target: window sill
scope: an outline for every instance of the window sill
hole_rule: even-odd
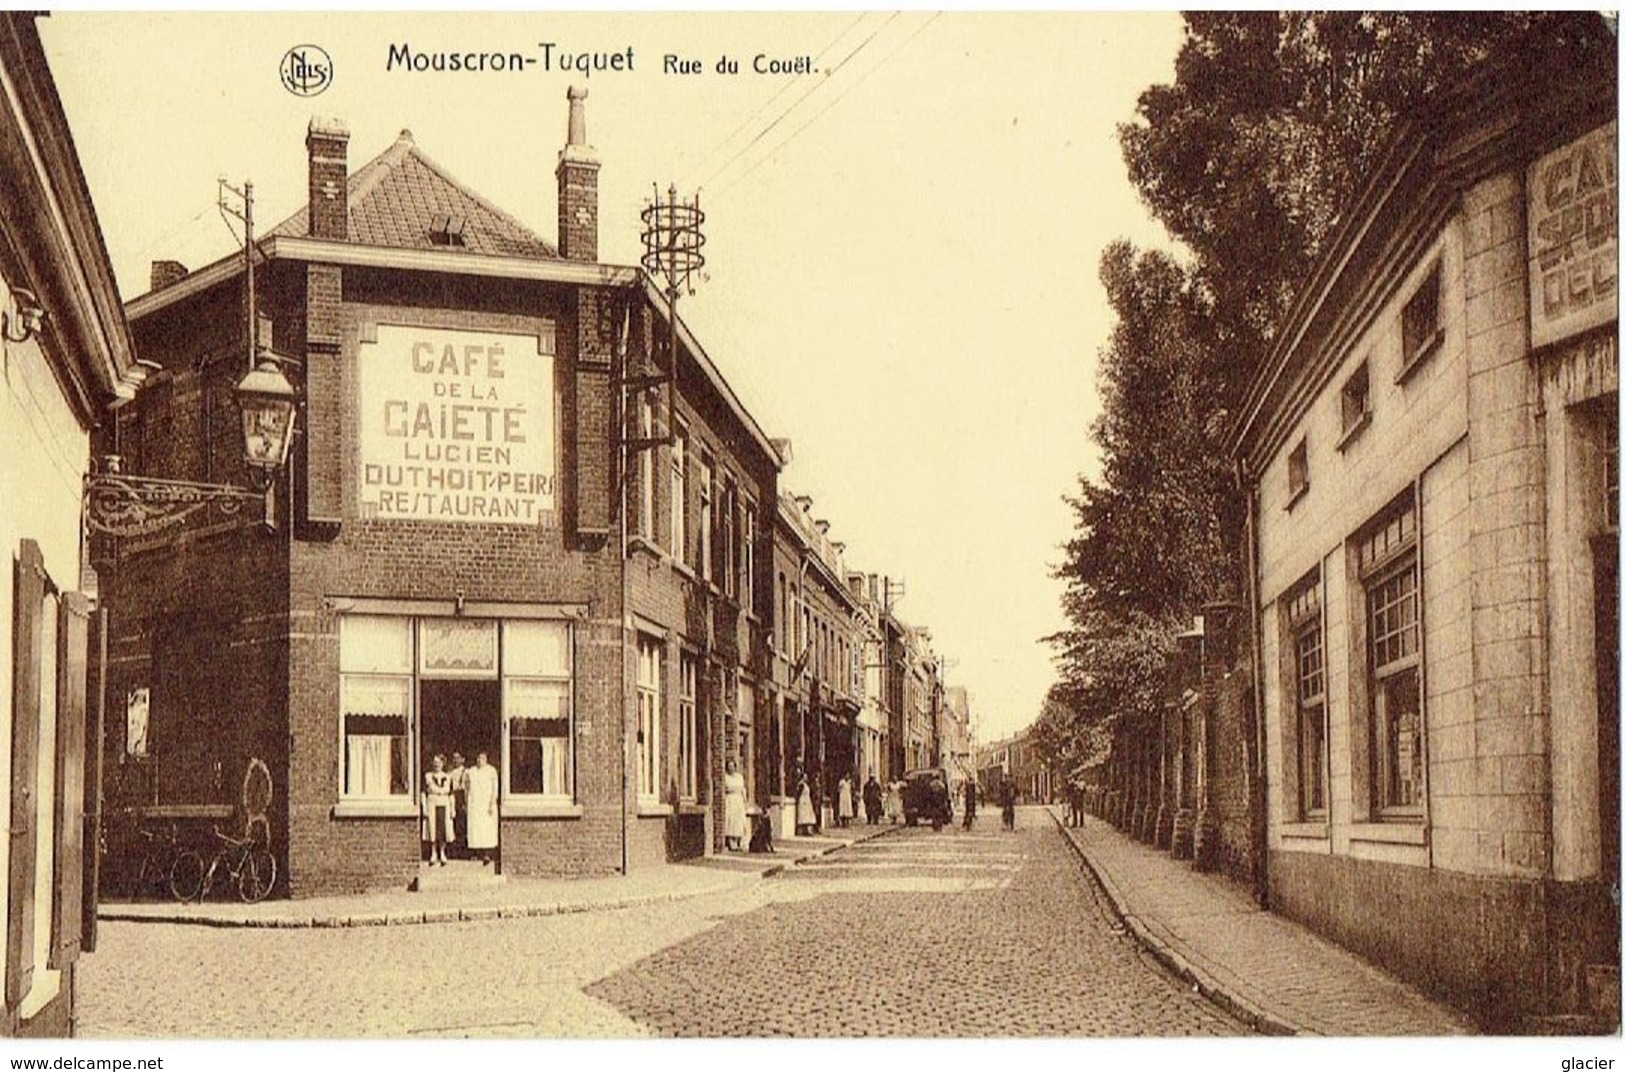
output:
[[[675,814],[675,809],[672,805],[653,801],[640,800],[637,804],[636,813],[639,818],[669,817]]]
[[[1402,385],[1414,374],[1415,370],[1429,358],[1442,344],[1444,337],[1444,330],[1442,326],[1436,328],[1424,342],[1419,345],[1416,351],[1400,369],[1394,381],[1396,385]]]
[[[669,559],[671,567],[675,572],[691,581],[698,582],[699,578],[693,569],[679,557],[674,556]]]
[[[584,817],[585,807],[578,803],[561,801],[527,800],[508,799],[500,804],[500,817],[504,819],[578,819]]]
[[[332,817],[336,819],[365,818],[400,818],[417,819],[420,814],[417,804],[405,797],[392,800],[347,800],[338,802],[332,809]]]
[[[1380,822],[1353,823],[1350,828],[1350,839],[1356,841],[1417,845],[1427,845],[1427,828],[1420,817],[1410,819]]]
[[[1284,511],[1291,511],[1299,501],[1303,499],[1309,490],[1310,483],[1306,482],[1291,492],[1283,508]]]
[[[649,556],[658,564],[665,556],[661,549],[649,537],[635,534],[628,538],[626,546],[629,558],[634,554],[640,553]]]
[[[1341,453],[1359,437],[1371,423],[1372,419],[1371,411],[1367,410],[1360,415],[1358,419],[1345,430],[1341,438],[1337,441],[1335,449]]]
[[[688,816],[709,814],[710,809],[708,805],[694,801],[682,801],[677,808],[677,814]],[[643,806],[639,805],[641,814]]]
[[[1282,823],[1279,828],[1283,839],[1301,839],[1324,840],[1329,837],[1329,827],[1327,821],[1311,819],[1299,822]]]

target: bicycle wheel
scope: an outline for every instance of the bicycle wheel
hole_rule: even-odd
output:
[[[205,877],[205,867],[200,855],[194,851],[186,850],[179,854],[172,865],[169,874],[169,888],[172,895],[181,902],[190,902],[200,899]]]
[[[276,876],[276,860],[270,852],[262,848],[255,848],[248,853],[238,874],[238,892],[243,901],[253,903],[263,900],[271,891],[275,884]]]

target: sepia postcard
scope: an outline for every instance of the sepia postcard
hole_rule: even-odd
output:
[[[14,564],[0,607],[12,656],[2,661],[6,1050],[53,1068],[167,1068],[194,1058],[269,1061],[438,1060],[594,1059],[572,1040],[708,1039],[704,1050],[607,1050],[628,1060],[915,1061],[1451,1061],[1590,1072],[1620,1059],[1617,20],[1583,12],[66,12],[0,13],[0,533]],[[1361,1040],[1289,1050],[1280,1035]]]

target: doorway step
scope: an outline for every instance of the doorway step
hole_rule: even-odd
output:
[[[418,874],[410,888],[415,891],[484,889],[505,884],[506,876],[497,872],[495,863],[484,867],[476,860],[451,860],[444,866],[420,864]]]

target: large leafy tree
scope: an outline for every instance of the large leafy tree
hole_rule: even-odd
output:
[[[1069,499],[1077,525],[1059,568],[1069,628],[1054,637],[1061,676],[1058,693],[1078,717],[1046,720],[1052,725],[1096,725],[1157,710],[1162,672],[1174,635],[1205,600],[1238,596],[1242,589],[1237,497],[1224,458],[1223,435],[1300,283],[1330,238],[1397,120],[1416,111],[1427,96],[1477,63],[1514,48],[1558,58],[1577,45],[1613,42],[1599,17],[1581,13],[1207,12],[1189,14],[1174,81],[1143,92],[1135,120],[1118,131],[1128,169],[1148,208],[1190,252],[1186,260],[1117,243],[1104,254],[1100,276],[1117,321],[1099,364],[1103,413],[1094,428],[1102,469]]]

